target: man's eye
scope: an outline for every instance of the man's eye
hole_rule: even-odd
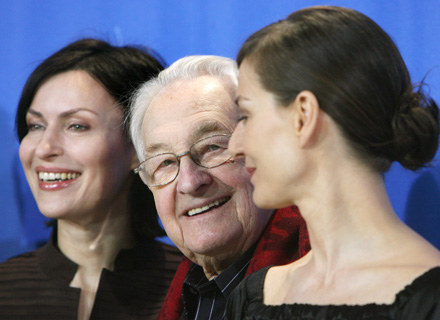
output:
[[[214,144],[210,144],[212,145],[208,145],[206,148],[206,151],[216,151],[222,148],[223,147]]]
[[[159,166],[158,168],[162,168],[167,167],[175,163],[175,160],[171,159],[167,159],[167,160],[162,161]]]
[[[201,155],[214,154],[220,153],[226,150],[227,146],[216,144],[210,144],[203,146],[198,153]]]

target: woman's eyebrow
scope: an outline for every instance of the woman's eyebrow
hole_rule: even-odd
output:
[[[83,111],[88,112],[97,115],[99,114],[93,110],[86,108],[75,108],[61,113],[60,116],[60,117],[65,118],[70,116],[76,113]]]
[[[27,114],[31,114],[38,117],[43,118],[43,115],[41,113],[31,109],[28,109]]]
[[[66,118],[76,113],[83,111],[92,113],[96,115],[99,114],[93,110],[85,108],[73,108],[75,109],[68,110],[64,112],[62,112],[59,116],[62,118]],[[37,111],[30,108],[27,112],[35,116],[42,118],[44,118],[43,114],[42,113]]]

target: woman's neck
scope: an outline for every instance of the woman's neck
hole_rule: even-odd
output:
[[[102,220],[81,224],[65,220],[58,220],[58,226],[57,230],[58,240],[58,246],[62,253],[74,262],[78,264],[78,269],[70,284],[71,287],[80,288],[81,292],[78,310],[78,320],[86,320],[90,318],[99,284],[101,273],[103,268],[113,270],[116,257],[121,249],[129,248],[134,245],[134,240],[130,225],[130,219],[128,213],[122,211],[114,210],[105,215]]]
[[[58,220],[57,236],[58,242],[58,246],[62,253],[80,266],[91,270],[95,269],[100,270],[103,268],[113,269],[114,260],[121,249],[133,247],[134,243],[133,236],[131,230],[129,215],[112,212],[105,216],[102,220],[90,222],[87,224],[80,224],[75,222],[64,220]]]
[[[319,178],[308,184],[298,203],[301,212],[307,223],[313,254],[313,262],[319,271],[325,273],[355,263],[362,263],[375,258],[367,253],[375,254],[377,258],[391,247],[400,238],[399,233],[407,229],[394,212],[388,198],[382,176],[352,161],[346,161],[346,163],[335,165],[329,163],[324,167],[319,168]]]

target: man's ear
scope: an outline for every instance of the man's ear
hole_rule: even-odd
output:
[[[319,107],[318,101],[315,95],[311,92],[306,90],[300,92],[292,103],[294,124],[295,131],[297,135],[300,147],[307,147],[311,143],[312,143],[317,133],[318,121],[319,116],[322,111]]]

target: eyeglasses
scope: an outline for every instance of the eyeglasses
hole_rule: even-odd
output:
[[[197,141],[185,152],[178,155],[171,153],[162,153],[148,158],[139,164],[134,170],[135,174],[139,174],[144,183],[150,187],[157,187],[166,185],[174,181],[179,174],[180,166],[180,161],[182,157],[189,155],[193,162],[199,166],[208,169],[220,166],[228,162],[232,162],[232,157],[227,148],[231,136],[226,134],[218,134]]]

